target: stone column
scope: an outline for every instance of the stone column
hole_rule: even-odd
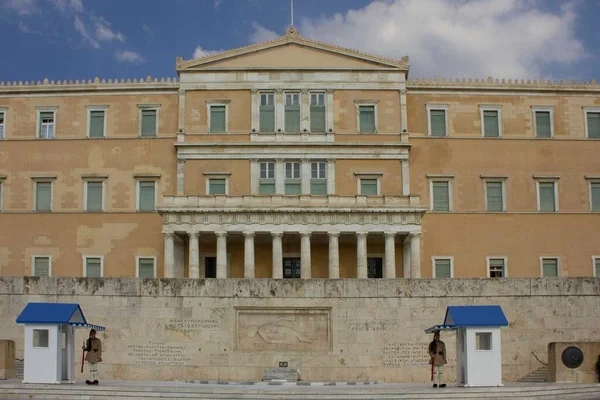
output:
[[[357,244],[357,279],[364,279],[368,278],[367,261],[367,232],[356,232]]]
[[[310,238],[311,232],[300,232],[301,238],[301,279],[311,279],[311,245]]]
[[[184,131],[185,129],[185,106],[186,90],[182,89],[180,90],[179,91],[179,100],[178,127],[178,131]]]
[[[254,89],[251,92],[251,129],[255,130],[255,134],[259,132],[259,121],[260,117],[259,112],[260,102],[260,98],[258,90]]]
[[[401,131],[407,130],[408,132],[407,121],[407,90],[404,88],[399,91],[400,95],[401,117]]]
[[[185,160],[179,160],[178,158],[177,163],[177,195],[180,196],[184,195],[185,170]]]
[[[283,279],[283,259],[282,242],[283,232],[272,232],[272,279]]]
[[[285,167],[283,159],[277,159],[275,163],[275,194],[285,194]]]
[[[310,194],[311,169],[310,160],[306,159],[301,159],[301,194],[306,195]]]
[[[420,233],[410,233],[410,278],[421,278],[420,263]]]
[[[199,232],[190,232],[189,235],[189,278],[196,279],[200,278],[200,266],[199,243]]]
[[[227,278],[227,232],[216,232],[217,242],[217,265],[216,278]]]
[[[339,238],[340,232],[328,232],[329,240],[329,273],[328,275],[330,279],[339,279]]]
[[[334,102],[333,95],[333,90],[331,89],[327,89],[326,92],[326,131],[329,132],[329,131],[334,129],[334,113],[333,106]]]
[[[164,278],[175,278],[175,265],[174,242],[174,233],[165,233],[164,256]]]
[[[300,107],[300,126],[301,132],[310,131],[310,98],[308,90],[304,89],[301,90]]]
[[[244,232],[244,268],[244,278],[255,278],[255,259],[254,238],[255,232]]]
[[[258,160],[250,160],[250,190],[252,195],[258,195],[259,193],[259,175],[260,173],[259,164]]]
[[[402,196],[406,196],[410,195],[410,168],[409,160],[407,159],[401,161],[401,168],[402,190]]]
[[[275,132],[285,132],[285,117],[284,119],[285,111],[284,107],[285,101],[285,97],[282,89],[276,89],[274,100],[275,104],[274,103],[275,111]]]
[[[411,272],[410,264],[411,260],[410,253],[410,235],[407,234],[403,242],[403,278],[410,278],[410,270]]]
[[[392,279],[396,278],[395,251],[395,233],[391,232],[387,232],[384,234],[385,238],[385,265],[384,278]]]
[[[335,160],[333,159],[328,159],[327,162],[327,195],[331,195],[335,194]]]

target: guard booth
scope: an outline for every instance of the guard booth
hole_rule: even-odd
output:
[[[500,306],[496,305],[486,306],[451,306],[447,307],[444,323],[440,325],[435,325],[425,330],[426,333],[432,333],[436,331],[456,330],[457,382],[458,386],[470,387],[481,386],[502,386],[501,327],[508,326],[508,322]]]
[[[75,383],[75,371],[74,367],[75,353],[75,328],[92,328],[98,331],[105,331],[104,327],[88,324],[78,304],[48,303],[28,303],[16,320],[17,323],[25,324],[24,365],[24,376],[23,383],[46,383],[59,384],[63,382],[70,383]]]

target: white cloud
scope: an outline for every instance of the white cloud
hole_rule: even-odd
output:
[[[111,23],[107,21],[102,17],[99,17],[93,17],[95,28],[96,38],[101,41],[110,41],[117,40],[115,41],[125,42],[126,40],[125,36],[122,33],[111,30]]]
[[[54,6],[60,11],[64,13],[71,12],[76,13],[80,13],[83,11],[83,7],[82,0],[51,0]]]
[[[119,62],[130,63],[134,63],[136,64],[145,61],[143,57],[137,53],[136,52],[124,50],[125,51],[119,51],[115,52],[115,57]]]
[[[20,15],[26,16],[41,12],[37,5],[37,0],[2,0],[2,6],[5,8],[10,9],[16,12]]]
[[[226,51],[224,50],[208,50],[204,49],[200,46],[197,46],[194,52],[193,56],[194,60],[196,58],[200,58],[209,56],[220,53]]]
[[[257,43],[269,41],[275,39],[280,36],[275,32],[268,29],[258,23],[253,21],[252,23],[253,31],[250,36],[250,43]]]
[[[84,39],[87,42],[93,47],[96,49],[100,48],[100,43],[96,40],[89,34],[85,25],[80,18],[76,15],[74,19],[74,25],[75,29]]]
[[[576,36],[576,2],[564,3],[557,12],[549,12],[540,8],[542,2],[510,0],[467,0],[463,1],[443,0],[394,0],[390,1],[375,1],[363,8],[313,20],[303,19],[299,30],[302,35],[317,40],[398,59],[406,55],[410,57],[411,75],[415,77],[439,75],[449,77],[460,77],[537,78],[551,66],[557,63],[566,65],[583,59],[586,55],[582,42]],[[277,34],[254,22],[250,41],[254,43],[274,39]]]

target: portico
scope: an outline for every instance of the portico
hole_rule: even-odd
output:
[[[227,278],[232,277],[228,270],[228,245],[233,239],[237,244],[236,249],[243,251],[243,278],[256,278],[256,258],[265,259],[265,249],[271,247],[271,278],[279,279],[284,278],[284,259],[291,259],[284,249],[284,242],[299,249],[300,279],[311,279],[315,256],[314,245],[323,246],[327,257],[327,278],[340,279],[340,241],[346,252],[350,246],[355,246],[356,262],[356,273],[351,275],[363,280],[369,277],[369,259],[380,258],[381,277],[386,278],[407,277],[420,278],[420,250],[421,218],[424,211],[418,204],[418,198],[404,197],[391,197],[369,198],[365,196],[323,196],[318,198],[298,196],[230,196],[224,197],[166,196],[160,211],[163,217],[163,232],[165,239],[165,277],[184,277],[183,256],[176,257],[176,241],[187,242],[188,276],[192,278],[205,278],[204,267],[199,264],[203,254],[198,244],[201,239],[211,242],[216,241],[216,278]],[[396,246],[403,254],[403,269],[401,274],[396,273]],[[382,247],[378,257],[370,257],[369,240],[376,247]],[[261,252],[256,249],[257,239],[261,244]],[[182,261],[176,266],[176,258]]]

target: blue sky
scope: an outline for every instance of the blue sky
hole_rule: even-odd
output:
[[[410,57],[411,77],[452,77],[541,78],[583,80],[600,79],[600,57],[596,49],[600,38],[600,3],[596,1],[480,0],[295,0],[295,24],[303,36],[393,58]],[[0,61],[0,81],[39,80],[43,79],[138,78],[148,76],[175,77],[175,56],[187,59],[270,39],[282,34],[290,23],[290,0],[0,0],[0,36],[4,45]]]

